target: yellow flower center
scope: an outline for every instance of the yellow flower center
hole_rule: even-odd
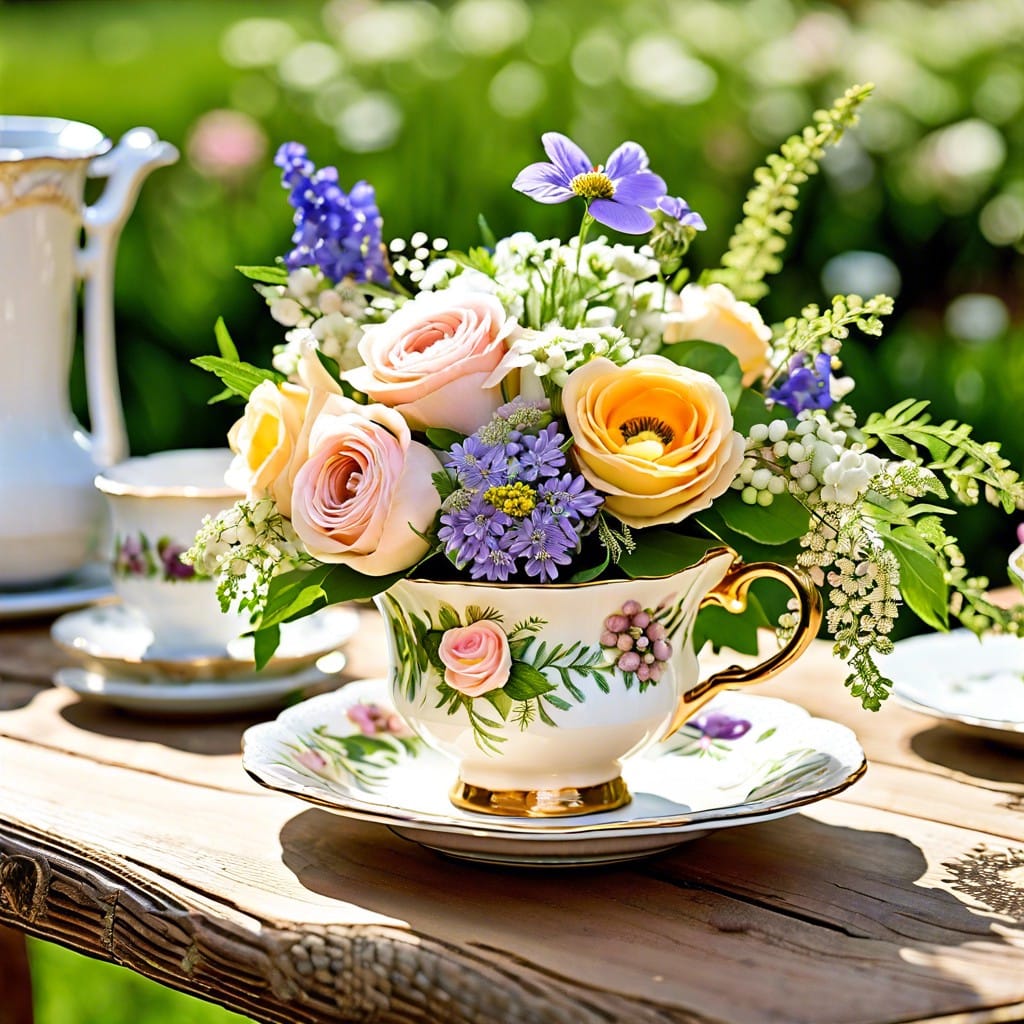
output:
[[[535,507],[537,503],[537,495],[533,488],[521,481],[493,487],[484,492],[484,497],[492,506],[510,516],[521,518],[529,514]]]
[[[605,174],[597,170],[578,174],[570,180],[570,187],[574,193],[588,200],[597,199],[611,199],[615,193],[615,187],[613,181]]]
[[[655,417],[643,416],[630,419],[622,423],[618,428],[623,439],[625,451],[632,456],[652,461],[661,457],[667,446],[671,444],[675,436],[673,429],[665,422]]]

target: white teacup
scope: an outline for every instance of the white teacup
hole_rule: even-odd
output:
[[[128,460],[111,467],[96,477],[95,485],[105,496],[111,512],[113,535],[111,562],[115,589],[125,606],[136,613],[153,632],[154,640],[147,653],[168,656],[212,656],[223,652],[227,644],[249,628],[245,616],[221,613],[214,580],[201,575],[180,560],[180,554],[189,549],[205,515],[215,516],[243,495],[224,483],[224,475],[233,455],[228,449],[196,449],[168,451]]]

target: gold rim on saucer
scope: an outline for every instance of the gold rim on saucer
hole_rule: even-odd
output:
[[[458,780],[448,795],[454,805],[463,809],[495,815],[526,817],[559,817],[614,810],[630,802],[631,796],[622,776],[607,782],[587,787],[528,790],[493,790],[477,786]]]

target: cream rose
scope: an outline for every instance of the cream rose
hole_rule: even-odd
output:
[[[344,379],[375,401],[397,409],[414,429],[445,427],[469,434],[488,421],[504,400],[498,386],[485,387],[485,382],[505,354],[506,342],[517,324],[493,295],[445,290],[437,293],[423,292],[396,311],[385,323],[365,328],[357,349],[365,365],[346,371]]]
[[[768,365],[770,353],[771,331],[755,307],[738,299],[725,285],[715,283],[705,287],[695,284],[686,285],[680,294],[669,293],[669,305],[665,317],[664,343],[668,344],[697,340],[703,340],[721,345],[736,355],[743,373],[743,384],[749,386],[761,376]]]
[[[437,652],[445,668],[445,681],[449,686],[470,697],[476,697],[504,686],[509,677],[512,663],[508,640],[503,630],[495,622],[483,619],[466,626],[448,629],[443,635]]]
[[[291,496],[296,476],[307,456],[309,429],[329,395],[341,395],[341,387],[325,369],[317,356],[315,339],[311,335],[300,342],[299,383],[263,381],[251,392],[242,418],[233,425],[228,434],[229,447],[237,454],[226,474],[226,482],[252,499],[271,496],[284,516],[291,516]]]
[[[642,527],[675,522],[706,508],[731,485],[743,458],[744,440],[733,428],[733,418],[725,393],[711,376],[676,364],[661,356],[647,355],[621,368],[605,358],[595,359],[571,372],[563,391],[564,412],[574,440],[573,455],[581,473],[594,488],[605,495],[606,508],[629,526]]]
[[[296,475],[291,502],[293,527],[309,553],[320,561],[343,563],[362,573],[376,577],[408,568],[428,552],[428,544],[416,533],[429,530],[441,502],[430,478],[441,466],[428,447],[412,440],[408,426],[400,414],[382,405],[362,406],[340,395],[327,397],[309,432],[308,457]]]

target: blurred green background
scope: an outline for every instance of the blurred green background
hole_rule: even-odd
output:
[[[574,211],[532,203],[509,188],[516,171],[540,157],[541,131],[564,130],[599,159],[626,137],[645,144],[656,170],[705,217],[709,227],[691,252],[694,269],[718,263],[754,169],[766,153],[852,82],[874,81],[877,89],[860,125],[806,188],[787,264],[761,309],[770,322],[839,291],[894,293],[898,307],[883,340],[849,345],[843,355],[858,381],[853,403],[866,412],[907,394],[933,400],[936,416],[968,419],[983,439],[999,437],[1016,465],[1024,465],[1024,7],[1021,0],[809,2],[802,0],[620,0],[292,1],[286,4],[168,0],[7,3],[0,2],[0,101],[5,113],[48,114],[86,120],[113,136],[142,123],[182,148],[182,161],[150,178],[123,238],[116,276],[120,372],[133,452],[221,443],[233,410],[205,405],[216,385],[187,361],[213,349],[212,324],[223,313],[246,358],[265,361],[281,332],[233,265],[269,263],[288,246],[290,211],[269,158],[282,140],[304,140],[318,164],[337,164],[344,185],[364,177],[376,186],[387,235],[407,237],[419,229],[463,247],[476,241],[476,216],[482,210],[498,234],[524,228],[546,235],[572,231]],[[1002,585],[1015,523],[981,507],[962,516],[958,530],[973,563]],[[80,363],[72,381],[78,411],[85,418]]]

